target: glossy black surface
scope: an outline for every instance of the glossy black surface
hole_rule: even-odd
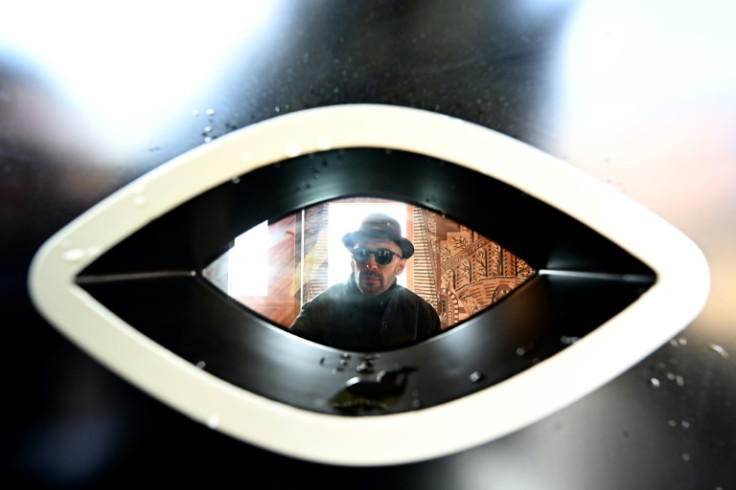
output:
[[[339,414],[327,401],[352,378],[361,374],[357,366],[368,357],[375,357],[372,364],[375,372],[409,367],[413,370],[399,401],[375,414],[397,413],[438,405],[470,394],[504,380],[555,354],[593,330],[634,301],[648,288],[649,283],[628,283],[623,281],[547,276],[536,278],[492,308],[429,341],[401,349],[377,353],[345,352],[306,342],[261,319],[198,278],[185,276],[163,278],[85,283],[82,287],[115,314],[170,351],[233,384],[270,399],[312,411]]]
[[[736,429],[734,418],[736,343],[733,294],[736,193],[733,134],[736,123],[736,74],[731,60],[736,49],[732,3],[715,0],[699,2],[516,1],[308,2],[283,0],[252,10],[221,3],[114,8],[107,4],[15,4],[6,6],[0,21],[0,279],[5,369],[5,425],[0,478],[16,487],[100,487],[143,484],[196,485],[228,484],[257,487],[358,488],[581,488],[731,488],[735,487]],[[26,294],[26,273],[33,254],[47,238],[83,211],[142,174],[213,137],[286,112],[346,102],[378,102],[422,108],[476,122],[536,146],[616,186],[691,235],[705,251],[713,272],[712,297],[703,314],[682,334],[618,378],[582,400],[525,429],[483,446],[434,461],[380,468],[345,468],[307,463],[249,446],[191,421],[126,383],[63,338],[36,313]],[[442,427],[426,428],[441,435]]]
[[[264,220],[275,220],[316,203],[342,197],[365,196],[397,200],[418,204],[454,219],[490,238],[523,259],[534,268],[586,272],[654,276],[649,268],[610,241],[564,213],[506,184],[463,167],[425,156],[404,152],[354,148],[318,153],[263,167],[203,193],[153,221],[98,258],[79,274],[83,277],[136,272],[201,270],[226,251],[237,236]],[[398,175],[411,176],[406,179],[394,178]]]

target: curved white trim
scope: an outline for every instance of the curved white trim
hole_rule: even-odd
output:
[[[37,254],[30,269],[29,288],[36,306],[60,331],[111,369],[159,399],[203,423],[248,442],[295,457],[327,463],[351,465],[374,465],[410,462],[450,454],[497,438],[534,422],[579,399],[634,365],[689,324],[704,306],[709,290],[709,272],[704,255],[690,239],[654,214],[607,185],[538,150],[489,129],[435,113],[393,106],[347,105],[313,109],[279,117],[234,132],[191,151],[150,172],[90,209],[47,241]],[[416,412],[370,417],[343,417],[315,413],[272,401],[224,382],[176,356],[119,319],[73,283],[75,275],[105,251],[153,219],[206,190],[253,169],[300,154],[347,147],[373,147],[406,150],[459,164],[507,183],[559,209],[596,230],[650,266],[657,273],[657,282],[639,300],[578,342],[553,357],[501,383],[454,401]]]

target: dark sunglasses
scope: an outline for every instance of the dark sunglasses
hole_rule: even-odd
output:
[[[382,248],[376,250],[372,250],[364,248],[356,248],[351,250],[352,256],[357,263],[367,263],[372,253],[374,255],[376,263],[380,265],[388,265],[393,259],[394,255],[401,258],[401,255],[388,249]]]

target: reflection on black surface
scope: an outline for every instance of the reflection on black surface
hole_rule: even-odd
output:
[[[398,369],[388,371],[384,370],[379,372],[374,379],[367,379],[359,376],[349,379],[344,386],[330,401],[331,406],[342,413],[356,415],[369,414],[375,412],[385,412],[398,403],[405,390],[408,376],[417,369],[409,367],[403,367]]]
[[[256,226],[236,239],[231,249],[203,270],[203,275],[228,295],[282,327],[289,328],[303,306],[332,285],[350,278],[350,255],[341,242],[342,234],[356,229],[364,215],[377,212],[389,215],[401,223],[403,234],[413,242],[416,252],[407,262],[406,270],[398,277],[398,283],[414,292],[431,304],[440,317],[443,330],[450,328],[491,306],[533,276],[535,272],[526,262],[475,231],[433,211],[402,202],[370,198],[352,198],[325,202],[279,219]]]

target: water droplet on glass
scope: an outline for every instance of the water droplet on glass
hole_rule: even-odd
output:
[[[208,136],[204,138],[204,142],[207,143],[211,142],[213,138]]]
[[[482,373],[479,371],[473,371],[469,376],[469,380],[473,383],[479,382],[483,377]]]
[[[219,417],[216,415],[212,415],[208,418],[207,422],[207,426],[211,429],[215,429],[219,426],[220,420],[219,422]]]
[[[350,359],[351,357],[352,356],[348,353],[342,353],[341,356],[342,359]]]
[[[341,367],[340,367],[333,368],[332,373],[332,374],[336,374],[344,371],[345,370]]]
[[[659,380],[659,379],[652,377],[654,378],[650,378],[649,382],[651,386],[652,386],[655,388],[659,388],[661,384]]]
[[[210,116],[215,114],[215,110],[211,108],[209,109],[207,109],[206,114]]]
[[[728,358],[729,357],[729,353],[721,346],[716,344],[711,344],[710,343],[709,348],[720,355],[720,356],[724,358]]]
[[[610,185],[614,186],[615,187],[621,187],[622,183],[622,182],[617,179],[617,178],[613,176],[609,176],[606,178],[606,182]]]
[[[72,249],[64,252],[62,256],[64,260],[71,262],[75,262],[80,260],[85,257],[86,253],[83,249]]]
[[[344,359],[341,359],[340,361],[340,365],[343,366],[347,366],[348,364],[348,360]]]
[[[683,420],[681,423],[681,425],[684,429],[688,429],[690,427],[690,423],[687,421]]]
[[[678,347],[679,345],[679,344],[676,339],[671,339],[669,343],[670,343],[670,345],[674,347]]]
[[[285,153],[287,157],[295,157],[301,154],[301,150],[299,146],[300,145],[292,144],[288,145],[285,149]]]
[[[678,386],[684,386],[685,383],[684,380],[683,376],[679,375],[678,374],[675,378],[675,381]]]
[[[677,427],[677,422],[674,420],[669,420],[668,423],[669,426],[675,428],[673,427]]]
[[[679,338],[678,341],[679,345],[683,345],[681,346],[687,345],[687,340],[684,338]]]
[[[421,407],[421,402],[419,399],[415,399],[413,400],[412,401],[412,408],[417,409]]]
[[[675,374],[670,372],[666,375],[668,380],[673,381],[675,380]]]
[[[370,373],[374,372],[372,363],[369,361],[364,361],[362,362],[356,366],[356,371],[359,373]]]
[[[203,133],[208,133],[212,131],[212,127],[208,125],[203,128]]]
[[[534,350],[535,346],[533,343],[529,343],[524,345],[517,348],[515,352],[518,357],[523,357],[525,356]]]
[[[280,107],[278,106],[277,105],[274,109],[275,112],[278,113],[280,112]]]
[[[232,181],[235,185],[236,184],[240,183],[240,177],[234,177],[233,179],[232,177]]]
[[[565,345],[571,345],[580,340],[579,337],[571,336],[562,336],[560,340]]]
[[[687,453],[683,453],[682,456],[682,460],[686,462],[690,461],[690,455]]]
[[[191,111],[193,116],[198,116],[200,112],[198,111],[200,110],[195,109]]]
[[[204,361],[201,360],[196,363],[196,367],[200,369],[204,369],[206,365],[205,361]]]

